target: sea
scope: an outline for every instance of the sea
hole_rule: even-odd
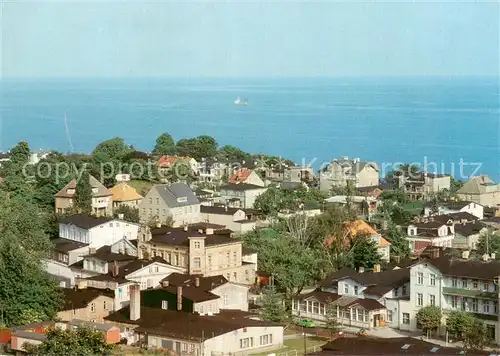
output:
[[[498,78],[471,77],[449,78],[399,78],[197,78],[57,79],[2,79],[0,89],[0,150],[6,151],[20,140],[27,140],[33,150],[50,149],[66,152],[90,152],[99,142],[112,137],[121,137],[138,150],[151,151],[158,135],[166,131],[176,139],[205,135],[213,136],[220,145],[234,145],[248,152],[275,155],[294,160],[297,164],[318,167],[334,158],[348,157],[378,162],[382,176],[400,162],[415,163],[433,173],[453,174],[457,179],[466,179],[473,174],[488,174],[494,180],[500,180],[500,86]],[[249,101],[247,106],[233,104],[237,97]]]

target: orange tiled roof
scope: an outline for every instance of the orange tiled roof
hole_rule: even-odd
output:
[[[230,179],[229,182],[230,184],[234,184],[243,182],[249,177],[252,172],[253,171],[247,168],[239,168],[235,173]]]
[[[172,166],[179,157],[175,156],[170,156],[165,155],[161,156],[157,163],[157,166],[161,168],[168,168]]]
[[[124,182],[122,182],[109,189],[112,194],[113,198],[113,201],[120,202],[139,200],[143,198],[135,189]]]
[[[361,235],[365,235],[372,236],[376,235],[380,236],[379,244],[377,246],[378,248],[390,246],[392,244],[385,239],[374,229],[367,223],[363,220],[359,219],[359,220],[350,221],[344,223],[344,228],[346,237],[345,241],[347,247],[349,244],[349,240]],[[332,236],[325,240],[325,245],[330,246],[336,238]]]

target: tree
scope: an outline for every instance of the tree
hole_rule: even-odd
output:
[[[46,234],[47,224],[41,211],[32,203],[21,198],[10,198],[6,193],[0,192],[0,230],[2,234],[0,241],[0,299],[4,323],[8,326],[19,325],[31,320],[50,320],[59,309],[62,300],[57,283],[49,276],[43,268],[42,259],[46,257],[52,247]]]
[[[481,255],[485,254],[498,253],[500,252],[500,234],[496,234],[489,231],[481,235],[477,244],[477,253]]]
[[[475,320],[474,316],[472,314],[460,311],[452,311],[449,315],[446,320],[446,330],[452,335],[459,340],[464,340],[467,334],[474,324]]]
[[[488,332],[486,325],[479,320],[476,319],[472,325],[467,331],[464,338],[464,349],[474,349],[479,350],[484,349],[484,347],[492,340]]]
[[[156,144],[152,152],[152,155],[156,157],[160,157],[163,155],[171,155],[175,153],[176,152],[176,148],[175,143],[172,137],[169,133],[162,133],[156,140]]]
[[[116,160],[120,161],[129,153],[135,150],[131,146],[127,145],[122,138],[117,137],[110,139],[106,140],[98,144],[92,152],[92,156],[94,157],[99,154],[101,154],[107,158],[107,161],[111,161]]]
[[[137,208],[126,205],[121,205],[115,209],[114,210],[114,214],[115,218],[118,218],[120,214],[123,214],[123,220],[128,221],[134,223],[138,223],[140,222],[139,211]]]
[[[190,164],[187,160],[177,159],[172,165],[166,172],[165,177],[170,183],[180,182],[184,182],[189,184],[196,180],[196,177]]]
[[[176,149],[178,154],[182,156],[186,156],[191,157],[199,161],[203,158],[214,158],[217,154],[217,141],[212,137],[203,135],[195,138],[183,139],[179,140],[176,145]]]
[[[28,143],[25,141],[21,141],[15,146],[11,149],[10,154],[10,163],[13,164],[17,165],[21,165],[21,166],[27,163],[28,163],[30,156],[30,149]]]
[[[49,329],[46,335],[46,339],[40,344],[36,346],[28,344],[23,345],[26,349],[28,355],[41,356],[56,356],[61,355],[82,356],[105,355],[111,355],[115,347],[111,344],[107,343],[102,332],[93,328],[79,328],[75,330],[55,328]]]
[[[226,162],[240,162],[244,160],[248,160],[251,156],[249,154],[234,146],[228,145],[226,145],[219,149],[217,156],[223,161]]]
[[[416,315],[417,324],[420,329],[426,333],[431,332],[438,329],[441,324],[442,315],[441,311],[438,307],[434,306],[427,306],[420,309]]]
[[[452,177],[450,179],[450,189],[449,194],[450,196],[454,196],[457,192],[464,184],[464,182],[460,180],[457,180]]]
[[[401,229],[394,224],[389,222],[388,228],[385,234],[385,238],[391,243],[390,251],[391,256],[398,256],[401,258],[406,258],[410,255],[411,251],[410,246],[405,234],[403,233]]]
[[[339,331],[340,329],[339,323],[337,317],[337,307],[339,307],[330,300],[326,302],[326,308],[325,321],[324,328],[328,330],[330,333],[331,337]]]
[[[75,196],[75,207],[79,213],[83,213],[92,214],[92,188],[90,184],[90,176],[88,172],[84,170],[79,178],[77,177],[76,191]]]
[[[271,322],[282,323],[287,319],[287,313],[281,296],[276,290],[273,286],[269,286],[264,289],[262,299],[262,305],[261,312],[260,316],[262,320]]]
[[[351,239],[350,247],[350,252],[352,255],[354,267],[357,269],[360,267],[368,268],[372,268],[376,264],[381,264],[381,257],[378,252],[376,243],[368,236],[363,235],[359,235]]]

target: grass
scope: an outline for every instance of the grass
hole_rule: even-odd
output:
[[[137,192],[143,196],[145,196],[150,189],[153,185],[151,182],[142,180],[132,180],[128,182],[127,182],[130,186],[134,188]]]
[[[295,339],[284,340],[284,346],[280,348],[276,349],[269,350],[265,352],[253,354],[250,355],[257,356],[266,356],[273,353],[280,356],[285,353],[289,353],[289,356],[296,356],[304,355],[304,341],[303,337],[293,338]],[[318,346],[324,345],[327,341],[326,339],[314,337],[306,337],[306,344],[307,352],[309,353],[313,351],[312,348]]]
[[[403,205],[403,209],[413,213],[420,213],[424,207],[424,204],[426,204],[422,201],[413,201]]]

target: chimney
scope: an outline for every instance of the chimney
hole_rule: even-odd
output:
[[[462,258],[464,259],[468,259],[469,257],[469,253],[471,253],[467,250],[466,250],[462,252]]]
[[[228,210],[228,206],[226,205],[224,206],[226,213]]]
[[[89,254],[91,254],[91,255],[96,253],[96,248],[90,248],[89,250]]]
[[[135,284],[134,284],[129,287],[130,289],[130,320],[133,321],[140,319],[141,300],[140,299],[140,289],[139,285]]]
[[[117,277],[119,273],[119,266],[117,261],[114,261],[113,264],[112,269],[112,273],[113,277]]]
[[[184,231],[188,231],[188,226],[186,226],[188,225],[184,226],[184,229],[183,227]]]
[[[169,286],[169,282],[170,281],[167,280],[163,281],[163,285],[164,287],[168,287]]]
[[[212,228],[207,228],[206,231],[206,235],[213,235],[214,233],[214,229]]]
[[[489,259],[489,255],[488,254],[484,254],[482,257],[483,261],[487,262]]]
[[[156,227],[159,228],[161,228],[161,222],[159,221],[156,222]]]
[[[198,287],[200,286],[200,279],[201,278],[197,277],[195,279],[195,286]]]
[[[358,271],[360,272],[358,273],[364,273],[364,267],[360,266]]]
[[[119,213],[118,215],[118,219],[123,220],[124,220],[124,214],[123,213]]]
[[[182,286],[178,286],[177,289],[177,309],[178,311],[182,311]]]
[[[375,264],[373,268],[373,272],[376,273],[380,272],[380,264]]]

